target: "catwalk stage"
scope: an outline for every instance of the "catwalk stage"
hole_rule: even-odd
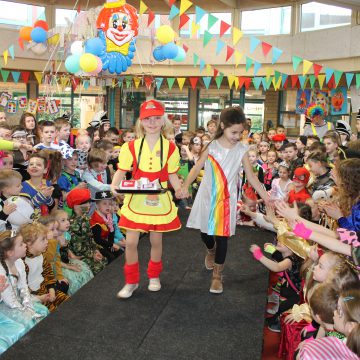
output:
[[[123,257],[115,261],[76,294],[56,312],[50,315],[1,356],[1,359],[18,360],[78,360],[109,359],[146,360],[213,360],[217,359],[256,360],[261,358],[265,307],[268,282],[268,271],[253,259],[248,249],[251,243],[263,244],[274,239],[271,233],[254,228],[245,227],[239,228],[236,235],[230,239],[224,274],[224,293],[220,295],[209,294],[211,273],[204,268],[204,247],[197,231],[188,229],[183,226],[182,230],[172,233],[166,234],[164,240],[164,270],[161,276],[162,290],[157,293],[150,293],[147,289],[146,266],[149,259],[149,242],[147,236],[141,239],[139,247],[139,255],[141,267],[141,282],[140,287],[129,300],[120,300],[115,297],[123,284],[122,267],[124,261]],[[181,217],[184,225],[187,214],[183,213]]]

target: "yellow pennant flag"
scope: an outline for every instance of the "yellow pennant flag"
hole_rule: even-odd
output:
[[[196,24],[195,21],[192,21],[191,26],[191,36],[192,38],[196,37],[197,33],[200,29],[200,24]]]
[[[191,1],[187,0],[181,0],[180,6],[180,10],[179,14],[180,16],[188,10],[193,4]]]
[[[243,32],[239,29],[235,27],[233,27],[233,31],[232,35],[233,45],[235,46],[242,37],[243,36]]]
[[[228,75],[227,77],[228,79],[229,89],[231,89],[234,83],[236,76],[232,75]]]
[[[235,76],[235,89],[237,90],[239,87],[239,77],[237,76]]]
[[[268,82],[270,78],[273,73],[273,69],[272,68],[268,68],[267,66],[266,71],[266,79]]]
[[[318,76],[318,80],[320,88],[320,89],[324,87],[323,86],[326,76],[325,74],[319,74]]]
[[[210,64],[206,64],[206,70],[208,74],[212,74],[212,66]]]
[[[304,59],[303,62],[303,76],[305,76],[309,71],[313,64],[313,63],[309,61]]]
[[[238,67],[243,56],[239,51],[235,50],[235,66]]]
[[[140,78],[136,77],[133,78],[133,79],[135,86],[136,89],[139,87],[141,80]]]
[[[7,65],[8,57],[8,50],[6,49],[3,53],[4,61],[5,65]]]
[[[178,85],[180,89],[180,91],[182,91],[186,78],[177,78]]]
[[[34,72],[34,74],[39,84],[40,84],[42,83],[43,73],[41,72]]]
[[[145,13],[148,8],[148,6],[141,0],[140,0],[140,4],[139,13],[141,15]]]
[[[272,79],[272,83],[274,88],[274,90],[278,90],[280,87],[282,82],[282,78],[281,75],[278,79],[277,83],[274,76]]]
[[[63,89],[67,86],[68,82],[69,79],[66,77],[61,77],[60,80],[61,86]]]

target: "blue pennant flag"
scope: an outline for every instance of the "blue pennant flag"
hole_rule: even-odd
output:
[[[16,83],[18,83],[19,79],[21,73],[16,71],[12,71],[11,73],[14,81]]]
[[[202,59],[200,59],[200,71],[201,73],[204,68],[205,66],[205,61]]]
[[[207,77],[204,77],[202,78],[205,86],[207,90],[209,88],[212,78],[211,76]]]
[[[304,89],[306,82],[307,78],[306,74],[305,76],[300,75],[302,76],[298,76],[299,81],[302,89]]]
[[[195,18],[195,22],[198,24],[201,20],[206,13],[207,15],[207,12],[201,8],[197,6],[195,8],[195,14],[196,14]]]
[[[285,84],[288,77],[288,75],[284,73],[281,74],[282,78],[282,86],[283,88]]]
[[[282,54],[283,52],[284,51],[278,48],[274,47],[272,49],[273,53],[272,58],[272,64],[275,64],[278,60]]]
[[[158,77],[154,79],[156,80],[155,81],[157,89],[159,90],[162,84],[164,78],[162,77]]]
[[[256,76],[258,72],[262,65],[261,63],[254,61],[254,75]]]
[[[217,41],[216,48],[216,55],[218,55],[224,47],[225,46],[225,42],[222,42],[224,41],[218,39]]]
[[[346,80],[348,88],[351,86],[352,81],[354,77],[354,73],[348,73],[344,74],[346,75]]]
[[[169,20],[170,20],[174,19],[179,13],[180,12],[179,8],[178,8],[174,5],[173,4],[170,10],[169,17],[168,16]]]
[[[263,77],[254,77],[253,79],[253,83],[256,90],[258,90],[263,80]]]
[[[90,85],[90,81],[86,80],[84,81],[83,82],[83,86],[86,91],[88,89]]]
[[[257,47],[260,43],[261,41],[255,37],[253,36],[251,36],[250,39],[250,53],[253,53]]]
[[[325,69],[326,79],[326,83],[328,83],[329,82],[331,78],[334,73],[334,69],[328,68]]]

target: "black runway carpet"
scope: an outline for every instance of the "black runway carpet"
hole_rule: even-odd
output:
[[[161,360],[174,359],[178,360],[249,359],[261,359],[264,318],[268,280],[268,271],[251,257],[248,248],[254,242],[260,244],[272,240],[273,235],[259,229],[244,227],[238,230],[236,235],[230,239],[224,274],[224,293],[220,295],[209,294],[211,273],[204,268],[204,247],[197,231],[188,229],[183,226],[182,230],[164,235],[164,270],[161,276],[162,290],[157,293],[150,293],[147,289],[146,266],[149,259],[149,242],[147,237],[142,238],[139,247],[141,270],[141,286],[129,300],[118,300],[115,295],[123,285],[122,266],[125,259],[115,261],[76,294],[56,312],[50,315],[1,356],[2,359],[49,360],[67,359],[74,360],[112,359]],[[184,215],[181,223],[185,224]]]

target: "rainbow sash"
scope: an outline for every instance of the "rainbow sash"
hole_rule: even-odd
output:
[[[210,209],[208,225],[208,234],[218,236],[230,236],[230,197],[227,180],[222,168],[212,155],[208,155],[208,163],[209,163],[212,175],[212,181],[210,205]]]

